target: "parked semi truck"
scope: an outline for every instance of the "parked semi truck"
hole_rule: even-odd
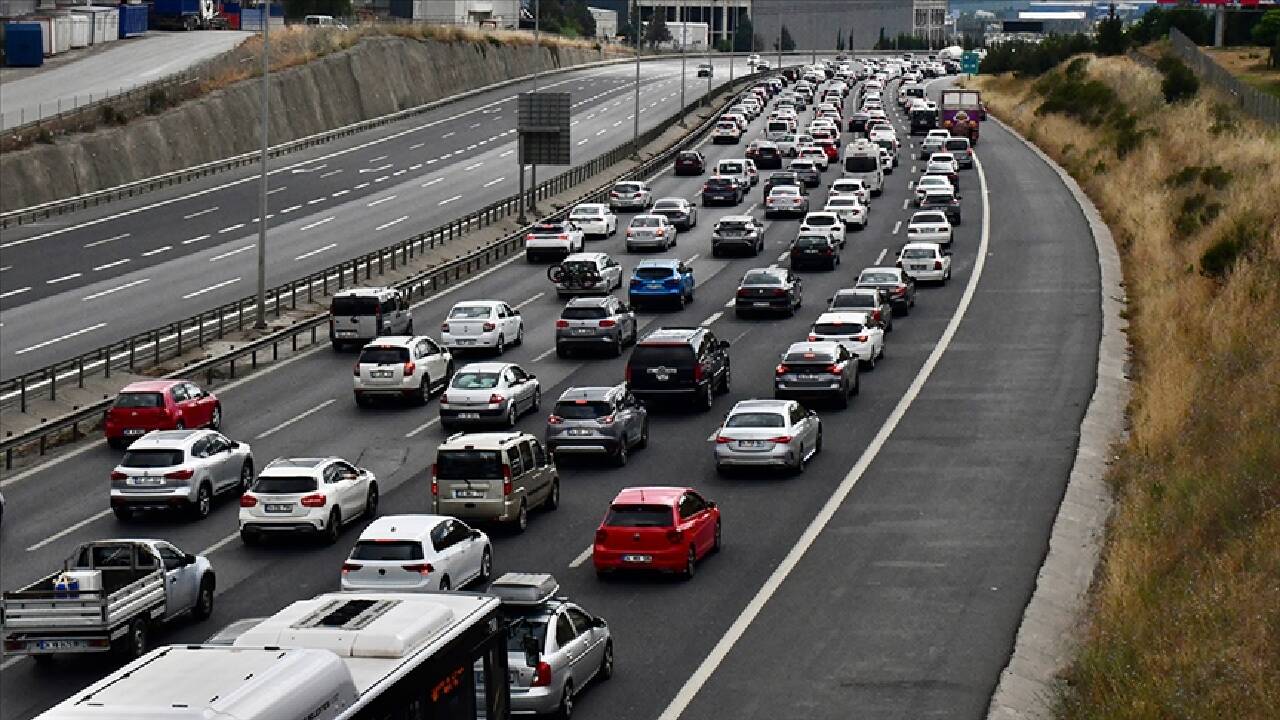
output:
[[[150,15],[150,26],[159,29],[178,29],[190,31],[200,29],[228,29],[228,20],[218,12],[218,6],[215,0],[153,0]]]
[[[63,568],[19,590],[0,594],[0,609],[3,615],[3,655],[28,655],[40,661],[61,654],[114,652],[123,659],[133,659],[148,652],[152,630],[156,625],[185,615],[201,621],[212,613],[215,584],[214,572],[206,557],[187,554],[166,541],[150,539],[123,539],[89,542],[78,546]]]
[[[979,138],[979,123],[985,116],[985,108],[981,102],[980,92],[973,90],[947,89],[942,91],[941,106],[941,127],[949,131],[952,136],[967,137],[972,145],[976,145]]]

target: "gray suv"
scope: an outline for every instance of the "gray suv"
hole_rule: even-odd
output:
[[[384,287],[353,288],[333,295],[330,310],[330,339],[335,350],[340,350],[348,346],[361,347],[381,336],[413,336],[413,322],[408,298],[400,290]]]
[[[629,392],[624,383],[611,387],[584,387],[570,388],[562,394],[547,420],[546,435],[546,446],[557,460],[569,454],[606,455],[618,466],[626,465],[630,449],[646,447],[648,439],[648,417],[646,408]]]
[[[629,306],[612,296],[599,297],[582,297],[569,300],[555,324],[556,352],[559,357],[565,357],[574,349],[608,349],[615,357],[621,355],[624,347],[636,341],[637,323],[635,314]]]

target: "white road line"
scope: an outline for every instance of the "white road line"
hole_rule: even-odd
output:
[[[0,267],[0,272],[8,271],[9,270],[13,268],[13,266],[2,266],[4,267]]]
[[[113,262],[93,267],[93,271],[99,271],[125,264],[131,261],[129,258],[125,258]]]
[[[904,210],[908,209],[909,198],[904,198],[902,206],[903,211]]]
[[[700,258],[700,253],[695,253],[686,259],[684,263],[692,263]]]
[[[898,234],[902,224],[900,220],[896,222],[892,231],[892,234]]]
[[[206,548],[200,551],[198,555],[207,556],[219,550],[240,537],[240,533],[237,531],[228,535]]]
[[[182,296],[182,299],[190,299],[238,282],[241,278],[237,277],[235,278],[221,282],[198,291],[193,292]]]
[[[499,155],[499,157],[506,157],[514,153],[514,150],[507,150]]]
[[[538,362],[544,359],[556,351],[556,347],[551,347],[533,358],[533,362]]]
[[[326,407],[336,402],[336,398],[331,398],[316,406],[257,435],[255,439],[263,439],[308,417],[322,410]]]
[[[596,134],[598,136],[603,135],[608,131],[605,129],[600,129]]]
[[[483,165],[483,162],[478,162],[467,166],[464,169],[464,171],[470,171],[475,169]]]
[[[219,234],[223,234],[237,230],[241,228],[245,227],[245,223],[239,223],[222,229],[218,231]]]
[[[30,286],[20,288],[0,293],[0,299],[6,298],[18,295],[26,292],[32,289]]]
[[[590,141],[589,140],[588,138],[584,138],[580,140],[576,143],[576,144],[580,146],[585,144]]]
[[[444,181],[444,177],[439,177],[431,180],[427,182],[422,184],[421,187],[426,188]]]
[[[732,308],[735,304],[735,298],[730,298],[722,307],[728,308]]]
[[[450,132],[446,133],[441,136],[441,139],[446,139],[455,135],[456,134],[455,130]]]
[[[221,208],[218,206],[214,206],[204,210],[189,214],[184,215],[183,218],[185,220],[189,220],[210,213],[215,212]]]
[[[406,173],[408,171],[403,169],[392,173],[392,177],[397,177]]]
[[[975,161],[982,190],[983,226],[974,268],[960,300],[945,330],[913,381],[857,462],[850,470],[790,550],[710,652],[677,693],[657,720],[678,720],[778,589],[796,567],[839,509],[875,459],[921,391],[955,335],[974,296],[984,267],[989,245],[990,216],[986,182],[980,161]]]
[[[593,546],[589,546],[573,560],[569,564],[570,569],[579,567],[592,557]]]
[[[18,663],[26,658],[26,656],[19,655],[10,658],[2,663],[0,663],[0,672],[1,672]]]
[[[314,228],[328,223],[334,220],[336,216],[329,216],[320,220],[310,223],[299,228],[299,231],[307,231]]]
[[[371,184],[368,182],[364,182],[353,186],[352,190],[359,190],[369,186]]]
[[[351,191],[347,189],[342,190],[331,193],[331,198],[335,198],[343,196],[350,193]]]
[[[405,434],[405,438],[412,438],[424,431],[439,423],[439,418],[437,417],[417,427]]]
[[[341,169],[337,169],[320,175],[318,179],[322,179],[342,173],[344,171]]]
[[[880,265],[887,253],[888,248],[883,248],[877,256],[876,261],[875,259],[874,265]]]
[[[115,236],[100,240],[91,242],[82,246],[85,248],[90,248],[95,247],[131,236],[131,233],[124,233]],[[11,244],[18,244],[16,243],[5,244],[6,247]]]
[[[280,214],[286,214],[302,207],[301,205],[294,205],[289,207],[282,210]]]
[[[374,231],[380,231],[398,224],[408,219],[409,216],[405,215],[400,217],[396,219],[385,223],[376,227]]]
[[[390,176],[385,175],[377,178],[375,178],[373,182],[376,183],[382,182],[388,180]]]
[[[79,277],[83,274],[79,272],[76,272],[56,278],[44,281],[49,285],[56,284],[72,279]]]
[[[150,278],[143,278],[128,283],[84,297],[81,301],[89,301],[148,282]]]
[[[269,196],[287,190],[287,186],[283,186],[270,190],[266,194]]]
[[[416,163],[418,164],[411,165],[408,169],[412,171],[414,171],[419,169],[424,165],[421,163]]]
[[[369,165],[370,164],[383,160],[387,159],[388,155],[381,155],[371,159],[367,161]]]
[[[700,324],[703,326],[708,326],[720,319],[723,314],[723,311],[717,311],[707,318]]]
[[[614,123],[613,122],[613,127],[617,127],[621,125],[622,123],[622,121],[618,121]]]
[[[409,148],[410,150],[414,150],[422,147],[426,144],[424,143],[415,143],[417,144],[410,145]]]
[[[367,203],[367,207],[372,207],[378,205],[396,198],[396,195],[390,195]]]
[[[156,255],[167,251],[173,248],[171,245],[167,245],[148,251],[144,252],[140,255],[143,257],[148,257]]]
[[[37,344],[17,351],[13,354],[21,355],[80,335],[91,332],[106,326],[107,323],[102,322],[96,324]]]
[[[306,205],[315,205],[324,202],[327,198],[321,197],[307,201]]]
[[[526,306],[537,300],[545,295],[545,292],[540,292],[535,295],[515,305],[515,309],[521,309]]]
[[[234,250],[226,252],[210,258],[210,262],[215,262],[251,249],[255,248],[257,243],[253,243]]]
[[[505,177],[498,177],[484,184],[482,187],[487,188],[497,184],[505,180]]]
[[[782,262],[786,260],[788,256],[788,252],[783,252],[785,253],[780,254],[777,259],[777,262]]]
[[[915,166],[914,165],[911,169],[912,174],[917,173],[917,167]]]
[[[112,513],[112,509],[108,508],[81,521],[69,526],[50,536],[26,548],[28,552],[35,551],[64,537],[95,521],[103,518]]]
[[[469,129],[473,129],[481,127],[481,123],[477,122],[478,123],[471,124],[469,128]]]
[[[333,248],[337,246],[337,243],[332,243],[313,250],[296,257],[295,256],[295,261],[300,261],[309,258]]]
[[[441,201],[438,204],[442,206],[460,199],[463,195],[456,195]]]

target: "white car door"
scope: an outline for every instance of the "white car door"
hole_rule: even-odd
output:
[[[481,539],[473,536],[473,530],[463,522],[455,519],[453,523],[453,528],[452,532],[456,534],[459,553],[465,572],[461,577],[465,577],[468,582],[479,577],[481,570],[481,566],[483,550],[483,543]]]
[[[326,484],[331,490],[331,497],[340,508],[344,523],[363,512],[365,498],[361,491],[360,475],[354,467],[342,461],[335,461],[325,471]]]

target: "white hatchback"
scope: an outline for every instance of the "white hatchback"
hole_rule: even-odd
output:
[[[453,517],[426,514],[384,516],[365,528],[342,567],[341,588],[345,591],[379,590],[400,592],[453,590],[472,583],[483,584],[492,576],[492,548],[489,536]]]
[[[809,212],[802,221],[799,230],[799,235],[810,234],[819,234],[828,236],[843,249],[845,242],[845,224],[840,216],[836,212],[828,211]]]
[[[915,212],[908,223],[907,234],[908,242],[926,242],[937,243],[949,247],[953,239],[953,229],[944,212],[933,210]]]
[[[451,350],[481,348],[490,348],[501,354],[510,345],[520,345],[523,340],[523,320],[519,312],[503,301],[489,300],[462,301],[454,305],[441,327],[441,345]]]
[[[239,530],[243,543],[252,546],[268,535],[305,534],[319,536],[329,543],[336,542],[342,526],[359,520],[376,518],[379,496],[378,486],[374,474],[338,458],[285,458],[274,460],[263,469],[249,491],[240,496]]]
[[[865,229],[867,222],[867,208],[856,196],[850,195],[830,197],[822,211],[836,214],[844,223],[846,227],[855,227],[860,230]]]
[[[831,341],[841,343],[852,354],[858,357],[863,367],[867,369],[874,369],[876,362],[884,356],[885,337],[883,328],[870,317],[869,313],[857,312],[826,312],[819,316],[811,328],[807,339],[811,342]]]

